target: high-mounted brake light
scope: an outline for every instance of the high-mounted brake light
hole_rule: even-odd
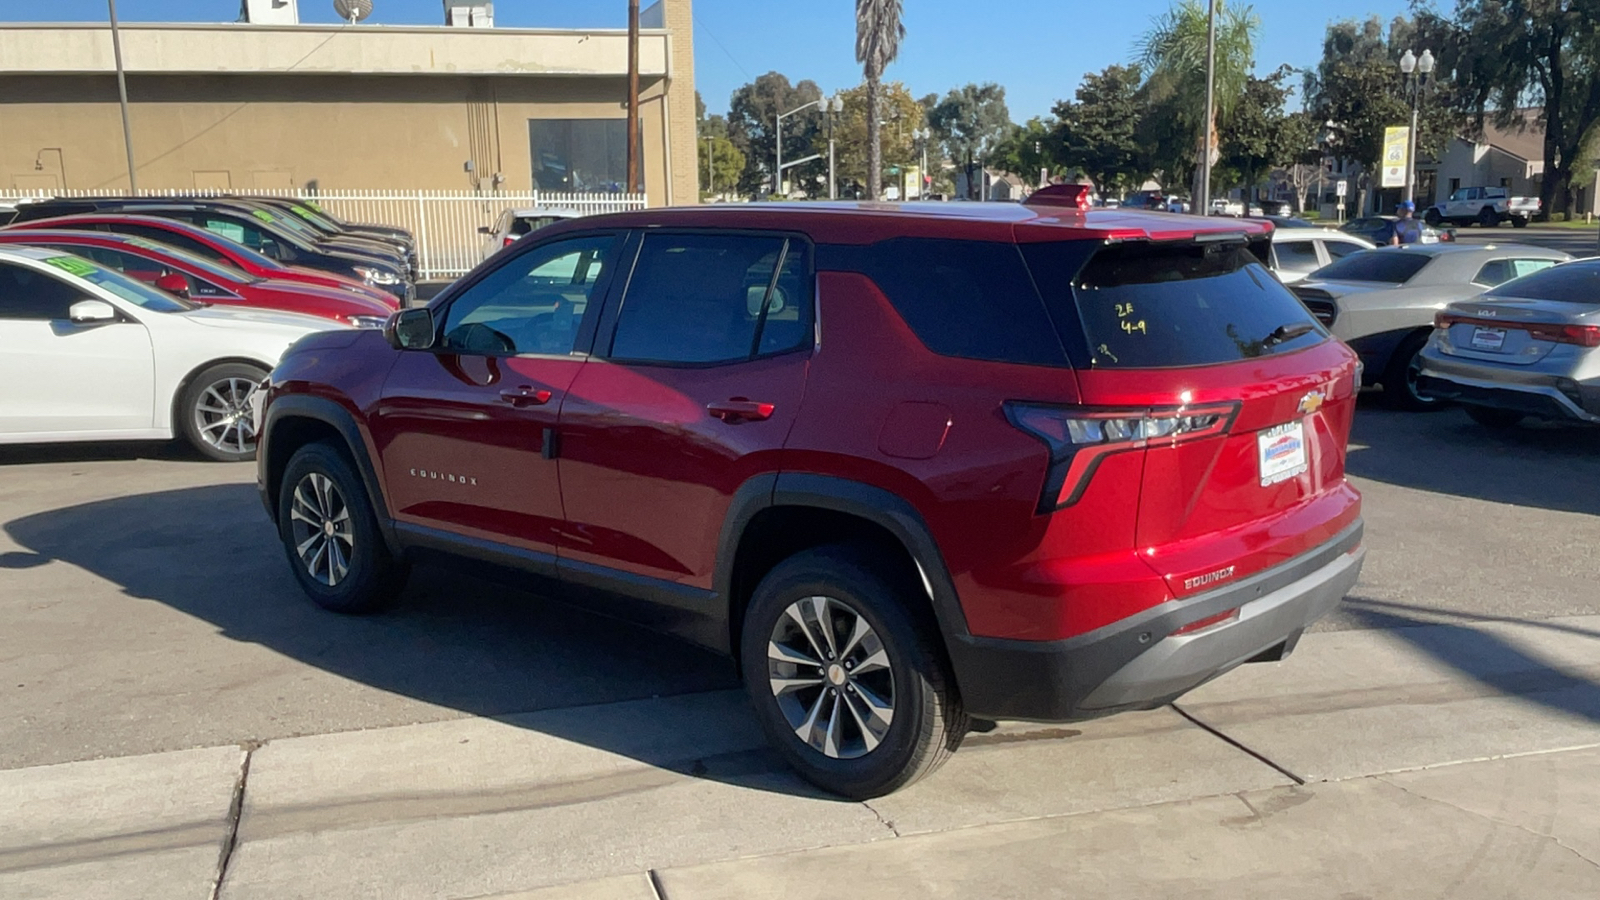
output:
[[[1004,404],[1008,419],[1014,426],[1044,442],[1049,449],[1051,461],[1037,509],[1043,515],[1078,502],[1102,460],[1112,454],[1159,446],[1167,446],[1227,433],[1240,407],[1237,402],[1163,408],[1119,409],[1053,406],[1012,401]]]
[[[1059,184],[1045,186],[1035,191],[1024,201],[1024,205],[1074,208],[1078,210],[1088,210],[1090,206],[1090,186],[1081,184]]]

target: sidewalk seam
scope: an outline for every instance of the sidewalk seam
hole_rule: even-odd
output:
[[[211,900],[217,900],[221,892],[236,845],[251,761],[254,753],[263,744],[259,742],[247,742],[241,746],[243,753],[239,772],[235,784],[228,814],[227,829],[219,855],[216,877],[209,896]]]
[[[1566,844],[1553,834],[1543,834],[1523,825],[1463,807],[1444,799],[1429,796],[1412,790],[1403,785],[1389,779],[1387,774],[1372,776],[1376,781],[1397,789],[1411,797],[1441,805],[1494,824],[1512,828],[1537,838],[1549,841],[1600,871],[1600,862],[1590,858],[1578,850]]]
[[[1269,758],[1230,736],[1204,722],[1180,707],[1175,702],[1168,706],[1182,717],[1193,724],[1290,779],[1294,784],[1303,786],[1307,783],[1305,779]]]

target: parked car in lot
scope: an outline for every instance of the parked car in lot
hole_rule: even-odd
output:
[[[559,221],[581,217],[583,213],[569,209],[515,208],[504,211],[493,226],[481,226],[478,233],[486,235],[483,256],[487,258],[504,247],[508,246],[529,233]]]
[[[373,223],[359,223],[347,221],[335,215],[315,199],[307,198],[294,199],[263,197],[253,197],[256,202],[273,203],[285,208],[302,207],[309,210],[346,232],[395,238],[415,248],[415,237],[411,232],[403,228]]]
[[[1245,205],[1240,201],[1223,198],[1216,198],[1211,201],[1210,214],[1221,216],[1243,217],[1246,213]],[[1261,214],[1257,211],[1257,215]]]
[[[197,225],[285,264],[325,270],[356,279],[393,295],[403,304],[414,296],[414,287],[407,276],[408,264],[391,254],[314,243],[277,223],[262,210],[262,217],[232,204],[154,200],[150,198],[83,199],[42,201],[21,206],[14,224],[79,213],[137,214],[172,219]]]
[[[89,258],[103,266],[173,294],[202,303],[281,310],[332,319],[357,327],[381,328],[394,307],[387,302],[330,287],[264,279],[204,259],[180,249],[126,234],[26,228],[0,229],[0,244],[40,246]]]
[[[254,277],[331,287],[341,291],[379,300],[392,307],[399,306],[394,295],[356,279],[320,269],[285,264],[214,232],[175,219],[127,214],[96,214],[92,213],[31,221],[17,228],[94,231],[142,237],[153,242],[178,248],[216,264],[238,269]]]
[[[1370,241],[1379,246],[1389,245],[1391,224],[1397,220],[1396,216],[1384,215],[1364,217],[1353,219],[1340,226],[1338,230]],[[1455,238],[1452,232],[1423,223],[1421,227],[1421,244],[1431,244],[1453,242]]]
[[[326,319],[266,310],[205,306],[178,298],[80,256],[42,248],[0,245],[0,444],[165,439],[180,435],[208,458],[225,461],[244,460],[255,455],[256,433],[249,400],[253,391],[291,343],[314,332],[341,327]]]
[[[414,235],[404,229],[378,225],[345,223],[325,213],[313,201],[271,197],[249,197],[249,201],[262,206],[274,207],[297,216],[322,233],[330,236],[341,235],[377,239],[387,242],[409,258],[415,258],[417,252]]]
[[[1515,227],[1525,227],[1541,210],[1541,200],[1537,197],[1513,197],[1505,187],[1463,187],[1453,192],[1447,200],[1428,208],[1423,215],[1425,222],[1436,227],[1445,223],[1461,226],[1476,224],[1486,227],[1495,227],[1509,220]]]
[[[1269,272],[1265,225],[1145,212],[1089,210],[1079,185],[1044,187],[1022,204],[913,205],[798,204],[641,210],[557,223],[515,243],[422,307],[398,312],[386,330],[307,338],[276,367],[264,395],[259,484],[296,579],[315,602],[343,613],[377,610],[395,596],[414,553],[493,564],[737,657],[758,720],[778,750],[807,780],[845,796],[870,797],[900,788],[941,764],[974,719],[1069,720],[1161,705],[1242,662],[1280,658],[1356,581],[1362,562],[1360,498],[1343,473],[1358,363]]]
[[[1453,302],[1470,299],[1511,279],[1572,258],[1564,252],[1523,245],[1469,245],[1442,243],[1389,247],[1353,254],[1314,272],[1294,286],[1294,291],[1330,330],[1359,354],[1365,369],[1365,384],[1382,384],[1386,402],[1399,409],[1424,410],[1438,407],[1438,399],[1418,393],[1419,355],[1432,332],[1435,314]]]
[[[228,201],[234,206],[264,221],[269,221],[317,246],[346,249],[356,252],[376,254],[404,267],[407,276],[414,281],[417,276],[418,261],[414,248],[395,239],[384,237],[349,234],[274,205],[247,200]]]
[[[1436,316],[1436,329],[1421,357],[1420,389],[1425,395],[1461,402],[1476,421],[1488,427],[1508,428],[1529,417],[1600,425],[1600,260],[1584,259],[1548,268],[1506,282],[1471,301],[1449,305]]]
[[[1327,229],[1289,227],[1275,229],[1272,236],[1272,269],[1285,284],[1292,284],[1303,279],[1312,272],[1336,260],[1363,250],[1373,249],[1375,245],[1359,237]]]

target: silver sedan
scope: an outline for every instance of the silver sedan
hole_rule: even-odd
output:
[[[1377,248],[1352,254],[1314,272],[1291,289],[1332,332],[1358,353],[1364,366],[1366,384],[1383,384],[1385,400],[1399,409],[1424,410],[1439,407],[1441,400],[1418,393],[1419,355],[1432,332],[1434,316],[1448,304],[1473,298],[1507,281],[1571,259],[1565,252],[1514,244],[1469,245],[1440,243]]]
[[[1512,427],[1526,417],[1600,424],[1600,260],[1586,260],[1565,264],[1507,282],[1471,302],[1451,304],[1437,316],[1437,328],[1422,355],[1419,388],[1425,395],[1462,402],[1474,420],[1488,427]]]

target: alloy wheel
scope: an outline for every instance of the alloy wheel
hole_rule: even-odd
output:
[[[885,738],[894,719],[895,684],[888,654],[878,634],[860,613],[839,599],[810,595],[791,604],[775,623],[768,645],[768,672],[771,691],[788,725],[802,742],[832,759],[856,759],[874,751]]]
[[[197,434],[209,446],[228,454],[247,454],[254,451],[256,443],[256,428],[249,400],[259,385],[245,378],[228,377],[207,386],[200,394],[193,410],[194,422]]]
[[[354,550],[354,537],[350,511],[344,498],[332,480],[317,471],[304,476],[295,487],[290,511],[291,529],[296,554],[309,575],[319,582],[330,587],[338,585],[347,575]]]

